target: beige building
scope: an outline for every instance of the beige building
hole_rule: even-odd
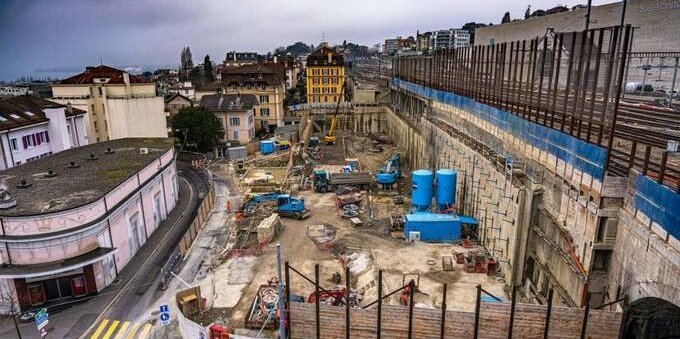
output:
[[[166,118],[168,129],[168,137],[174,137],[174,132],[172,129],[172,120],[175,115],[179,113],[182,108],[193,106],[192,100],[185,96],[180,94],[175,93],[167,96],[164,101],[165,107]]]
[[[202,97],[220,92],[231,95],[253,95],[256,99],[258,104],[254,111],[255,129],[265,128],[271,131],[277,126],[283,125],[282,121],[284,113],[283,110],[283,101],[285,94],[285,90],[284,81],[277,71],[259,64],[250,64],[237,67],[229,67],[223,70],[221,74],[221,81],[205,85],[198,88],[196,92],[196,100],[202,103]]]
[[[250,142],[255,134],[255,121],[254,117],[258,104],[257,98],[253,94],[233,95],[227,95],[219,93],[215,94],[204,95],[201,99],[200,106],[204,107],[213,112],[223,128],[224,132],[222,139],[222,144],[217,147],[217,155],[222,157],[227,148],[236,145],[244,145]]]
[[[163,98],[156,95],[155,84],[121,70],[103,65],[95,67],[87,67],[85,72],[66,79],[57,84],[52,85],[53,101],[64,104],[70,104],[74,107],[87,112],[86,123],[86,129],[89,143],[132,137],[167,137],[168,133]]]

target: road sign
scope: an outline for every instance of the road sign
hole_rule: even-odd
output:
[[[39,330],[42,337],[45,337],[47,335],[47,331],[46,328],[43,328]]]
[[[35,325],[37,325],[37,329],[40,331],[42,331],[46,326],[49,322],[49,320],[45,319],[44,321],[38,324]]]
[[[34,317],[34,322],[36,326],[38,331],[42,333],[44,329],[46,333],[45,327],[49,322],[48,318],[49,314],[48,314],[46,309],[44,308],[43,308],[37,312]]]
[[[160,311],[159,318],[163,326],[164,325],[168,325],[170,321],[170,313],[169,308],[167,304],[163,304],[161,305],[160,306]]]

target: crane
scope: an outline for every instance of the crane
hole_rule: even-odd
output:
[[[331,123],[330,129],[324,137],[324,142],[328,145],[332,145],[336,142],[335,129],[337,128],[339,107],[344,94],[345,86],[345,82],[343,81],[340,94],[338,97],[338,99],[333,117]]]

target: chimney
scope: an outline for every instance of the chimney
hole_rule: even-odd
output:
[[[277,63],[278,61],[278,57],[276,56],[274,56],[274,63]]]
[[[328,59],[328,64],[332,64],[332,54],[330,51],[327,55]]]

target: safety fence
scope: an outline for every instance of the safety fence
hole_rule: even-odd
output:
[[[430,55],[399,57],[393,61],[393,78],[441,91],[454,93],[585,141],[607,149],[606,172],[612,175],[626,176],[633,170],[643,173],[658,182],[676,190],[680,189],[680,161],[672,161],[669,156],[675,153],[668,141],[679,141],[677,133],[680,129],[680,112],[671,108],[657,107],[646,102],[626,97],[625,101],[621,101],[633,28],[616,26],[577,32],[547,32],[545,36],[529,40],[515,41],[483,46],[439,50]]]
[[[319,264],[315,265],[314,277],[310,278],[285,262],[285,324],[288,338],[428,338],[562,338],[607,338],[618,337],[623,322],[621,313],[591,309],[589,297],[584,309],[553,306],[553,293],[550,289],[546,305],[525,304],[517,302],[517,289],[513,288],[511,302],[502,302],[500,298],[492,295],[478,285],[476,289],[475,312],[447,310],[447,285],[443,283],[440,309],[414,307],[414,295],[418,287],[413,279],[396,290],[385,293],[383,289],[383,272],[378,270],[377,285],[378,291],[377,300],[368,303],[362,300],[363,308],[357,305],[355,292],[349,288],[324,289],[321,285],[319,274]],[[295,291],[291,291],[290,279],[298,276],[315,288],[306,300],[291,301]],[[345,269],[345,287],[351,286],[350,269]],[[388,299],[397,294],[403,306],[391,304]]]

